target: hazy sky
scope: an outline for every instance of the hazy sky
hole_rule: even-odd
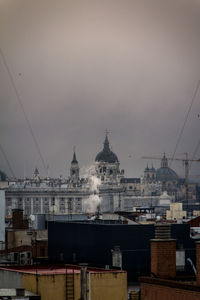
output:
[[[106,127],[110,132],[109,137],[113,150],[118,156],[122,168],[127,176],[141,176],[147,161],[141,159],[141,155],[160,156],[164,153],[172,154],[200,75],[200,2],[196,0],[88,0],[0,0],[0,45],[12,75],[46,164],[49,168],[51,176],[68,175],[74,146],[75,144],[80,167],[90,165],[94,160],[97,153],[102,149]],[[36,165],[41,174],[45,174],[40,158],[17,100],[2,58],[0,56],[0,99],[1,103],[0,118],[1,144],[17,177],[30,176]],[[187,122],[176,156],[187,151],[192,155],[200,138],[199,132],[200,124],[200,90],[199,90]],[[0,169],[10,175],[7,164],[1,152],[0,155]],[[173,163],[172,167],[181,175],[184,171],[182,162]],[[191,171],[195,174],[200,174],[200,164],[196,163]],[[156,167],[160,166],[160,161],[153,161]],[[200,158],[200,148],[196,157]]]

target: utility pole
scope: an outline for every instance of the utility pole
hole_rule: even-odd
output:
[[[85,266],[81,266],[81,279],[80,277],[81,281],[81,299],[79,300],[87,300],[87,267]]]

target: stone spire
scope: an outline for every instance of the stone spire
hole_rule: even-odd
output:
[[[104,151],[110,151],[109,142],[108,137],[106,132],[106,134],[104,142]]]
[[[75,178],[78,179],[79,177],[79,167],[78,162],[76,156],[75,150],[74,148],[73,158],[71,162],[70,175],[71,177],[75,179]]]
[[[73,158],[71,162],[71,164],[78,164],[78,162],[76,158],[76,154],[74,150]]]

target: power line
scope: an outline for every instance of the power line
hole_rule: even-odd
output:
[[[7,63],[4,55],[1,48],[0,49],[0,53],[2,57],[2,59],[8,74],[13,88],[15,92],[18,103],[21,108],[22,111],[26,122],[31,135],[41,160],[44,168],[46,172],[46,167],[45,162],[40,149],[39,145],[37,141],[33,130],[30,122],[28,118],[22,102],[21,98],[19,94],[16,86],[14,80]]]
[[[192,159],[194,159],[200,146],[200,138],[199,140],[196,147],[192,156]],[[191,161],[190,168],[191,168],[192,163]],[[200,115],[198,113],[198,119]]]
[[[200,145],[200,138],[196,147],[192,156],[192,159],[194,159],[196,155]],[[190,163],[190,167],[191,169],[192,162]]]
[[[179,144],[183,134],[185,127],[186,124],[191,110],[193,104],[197,94],[200,84],[200,79],[198,82],[193,96],[188,110],[186,114],[184,122],[178,137],[177,142],[175,146],[174,153],[173,151],[172,159],[170,165],[172,164],[173,160],[177,150]]]
[[[5,160],[6,161],[9,168],[10,172],[15,179],[15,174],[8,159],[6,154],[1,144],[0,145],[0,150]]]

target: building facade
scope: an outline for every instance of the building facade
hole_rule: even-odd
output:
[[[132,211],[134,206],[156,206],[159,200],[159,196],[165,191],[172,196],[172,200],[183,197],[183,185],[175,172],[169,168],[167,159],[164,155],[161,161],[161,167],[157,170],[153,167],[146,167],[143,178],[126,178],[123,169],[120,169],[120,163],[116,154],[111,149],[107,134],[104,141],[103,150],[98,153],[92,166],[92,172],[83,178],[80,177],[80,172],[79,163],[74,151],[68,178],[41,178],[37,167],[35,170],[32,178],[19,179],[14,181],[5,189],[6,207],[6,216],[11,215],[13,209],[23,209],[25,215],[29,216],[39,214],[68,214],[101,211],[102,213],[107,212],[111,213],[125,210]],[[93,211],[88,211],[88,204],[95,204],[91,206]],[[94,178],[96,183],[95,189],[93,188],[94,182]]]

